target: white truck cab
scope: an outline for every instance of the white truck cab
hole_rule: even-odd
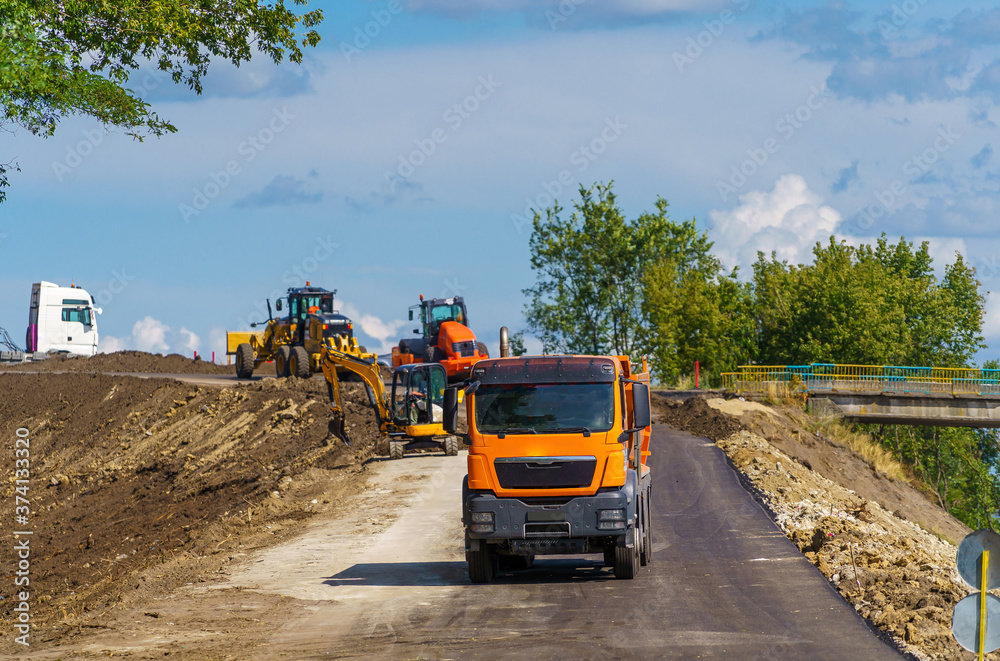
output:
[[[44,281],[32,285],[31,299],[26,339],[27,353],[67,353],[91,357],[97,353],[98,341],[97,315],[103,311],[95,306],[93,297],[85,290],[75,285],[64,287]]]

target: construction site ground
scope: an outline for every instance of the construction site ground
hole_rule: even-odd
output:
[[[0,434],[4,440],[0,521],[11,532],[15,509],[14,441],[18,427],[30,431],[31,571],[31,647],[17,645],[8,631],[0,642],[0,655],[29,658],[232,659],[281,657],[281,646],[316,606],[308,597],[323,586],[302,583],[299,571],[330,558],[345,571],[327,576],[327,585],[371,584],[369,576],[352,576],[347,569],[363,565],[372,538],[392,544],[393,538],[436,523],[395,520],[418,494],[442,492],[447,507],[437,514],[450,532],[437,536],[425,530],[419,560],[437,563],[440,574],[428,578],[387,576],[377,589],[435,585],[442,574],[461,584],[465,571],[457,525],[459,485],[434,479],[443,462],[464,461],[437,455],[389,462],[361,384],[345,384],[350,447],[328,435],[326,385],[323,380],[270,379],[212,387],[170,379],[142,379],[99,372],[207,373],[232,370],[201,361],[129,352],[85,359],[0,369]],[[715,441],[782,530],[865,620],[894,637],[898,645],[918,658],[972,658],[950,638],[952,606],[968,591],[954,569],[954,545],[969,531],[908,482],[881,476],[862,456],[812,431],[809,417],[794,407],[769,407],[736,399],[698,398],[675,402],[656,397],[658,421]],[[358,638],[344,656],[363,656],[367,643],[392,644],[392,620],[355,616],[353,628],[340,633]],[[13,571],[4,571],[0,612],[7,623],[14,614]],[[409,550],[401,542],[390,561],[405,569]],[[392,598],[412,602],[414,595],[398,589]],[[13,567],[9,543],[3,566]],[[337,596],[349,608],[350,591]]]

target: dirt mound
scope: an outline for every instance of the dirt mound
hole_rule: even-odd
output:
[[[682,402],[667,398],[654,392],[651,402],[654,413],[658,414],[657,422],[665,423],[677,429],[718,441],[731,435],[741,429],[739,422],[731,416],[709,406],[703,397],[692,397]]]
[[[354,443],[349,447],[327,435],[326,383],[321,380],[272,380],[226,388],[203,388],[167,379],[153,380],[92,374],[0,374],[0,437],[13,440],[18,427],[30,430],[30,517],[22,527],[31,531],[32,620],[42,643],[78,634],[88,621],[119,605],[191,581],[252,548],[269,543],[315,510],[336,507],[336,494],[355,488],[356,476],[376,452],[379,433],[361,384],[344,384],[347,424]],[[5,474],[0,520],[15,521],[15,473],[9,469]],[[13,599],[0,600],[0,618],[12,618]],[[0,656],[14,651],[9,636],[0,642]]]
[[[54,356],[41,361],[20,364],[2,368],[15,371],[48,372],[140,373],[183,374],[234,374],[234,368],[201,360],[196,360],[177,354],[162,355],[130,350],[106,354],[98,354],[92,357],[70,356]]]
[[[819,433],[809,431],[815,420],[798,408],[791,406],[767,407],[752,401],[712,399],[707,402],[709,406],[727,411],[738,418],[740,426],[759,435],[798,462],[836,483],[855,492],[863,499],[878,501],[881,506],[902,518],[916,522],[924,528],[956,544],[960,542],[971,530],[946,512],[925,493],[917,489],[906,480],[894,480],[882,475],[874,465],[852,449],[836,442]]]

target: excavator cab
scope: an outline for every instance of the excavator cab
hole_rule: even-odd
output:
[[[412,435],[424,435],[420,429],[412,429],[426,425],[440,425],[444,418],[444,392],[447,385],[447,373],[442,365],[435,363],[418,363],[399,367],[394,371],[391,395],[393,421],[397,426],[411,428]],[[438,433],[436,428],[429,431]]]

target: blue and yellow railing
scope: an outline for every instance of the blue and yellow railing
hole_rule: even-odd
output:
[[[818,391],[885,392],[913,394],[1000,395],[1000,369],[894,366],[846,365],[823,363],[815,363],[808,365],[757,366],[741,366],[736,372],[722,373],[723,387],[734,390],[755,392],[778,386],[795,391],[807,392]]]

